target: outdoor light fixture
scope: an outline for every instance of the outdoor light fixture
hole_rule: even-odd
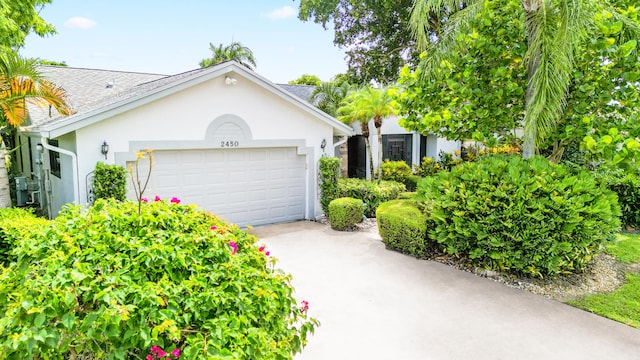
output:
[[[231,85],[235,85],[237,82],[238,81],[234,78],[229,76],[225,76],[225,84],[231,86]]]
[[[101,152],[105,157],[105,159],[107,159],[107,155],[109,151],[109,146],[105,140],[101,146]]]
[[[41,153],[44,151],[44,148],[42,144],[40,143],[39,142],[36,146],[37,151]]]
[[[323,139],[320,146],[323,151],[324,151],[325,148],[327,144],[326,139]]]

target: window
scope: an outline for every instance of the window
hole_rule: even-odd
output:
[[[50,150],[49,151],[49,157],[51,174],[55,175],[56,177],[61,178],[60,154],[60,153]],[[56,140],[49,140],[49,144],[55,147],[58,147],[58,141]]]

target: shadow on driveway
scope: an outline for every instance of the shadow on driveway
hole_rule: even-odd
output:
[[[292,275],[297,297],[309,301],[309,314],[322,323],[296,360],[360,360],[494,359],[640,359],[640,331],[627,326],[563,304],[434,262],[417,259],[386,250],[376,232],[338,232],[325,225],[313,222],[299,222],[267,226],[251,230],[279,261],[277,266]]]

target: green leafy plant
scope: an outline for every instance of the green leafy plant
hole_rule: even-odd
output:
[[[444,172],[435,177],[426,178],[418,185],[418,194],[424,201],[429,223],[429,237],[438,242],[446,253],[467,258],[475,265],[491,269],[541,276],[582,270],[605,242],[612,239],[620,226],[620,211],[615,194],[600,184],[587,172],[573,172],[564,166],[553,164],[541,156],[525,160],[515,155],[484,156],[477,161],[454,167],[451,172]]]
[[[124,167],[116,165],[111,165],[98,162],[95,168],[94,173],[93,190],[95,199],[107,199],[112,198],[119,201],[124,201],[126,197],[126,171]]]
[[[621,221],[623,226],[633,228],[640,228],[640,180],[635,176],[630,174],[628,175],[610,175],[605,177],[606,185],[609,189],[615,192],[618,196],[618,201],[622,210]]]
[[[365,205],[365,216],[370,218],[375,217],[377,207],[380,203],[391,200],[396,199],[400,194],[406,190],[405,185],[397,182],[389,181],[378,181],[374,182],[363,179],[344,179],[342,178],[338,180],[338,197],[349,197],[362,200]]]
[[[333,229],[343,231],[351,228],[357,223],[362,221],[364,214],[364,204],[361,200],[347,197],[332,200],[329,206],[329,214],[328,218],[331,226]]]
[[[402,161],[395,161],[385,160],[381,166],[382,176],[382,180],[394,181],[402,183],[405,185],[408,191],[415,191],[417,184],[421,178],[420,176],[414,175],[412,169],[406,162]]]
[[[176,201],[160,200],[143,204],[138,214],[138,203],[97,200],[94,207],[66,206],[45,232],[19,242],[14,252],[18,259],[0,272],[0,345],[3,359],[51,359],[74,358],[109,359],[143,359],[152,345],[161,348],[180,348],[181,356],[188,359],[218,358],[243,359],[290,359],[304,347],[307,335],[319,324],[307,315],[308,303],[301,308],[294,297],[290,276],[273,269],[275,261],[255,237],[192,205],[181,205]]]
[[[414,174],[421,177],[433,176],[443,170],[439,163],[431,157],[423,157],[421,161],[420,165],[416,166],[414,164],[415,168]]]
[[[416,202],[412,200],[393,200],[380,204],[376,212],[379,233],[386,248],[394,250],[417,257],[423,257],[426,253],[428,247],[427,240],[427,224],[426,217],[418,207]]]
[[[45,231],[47,226],[49,225],[49,221],[40,217],[36,217],[31,209],[13,208],[2,208],[0,211],[0,264],[8,265],[11,262],[17,260],[12,251],[15,246],[21,242],[30,241],[35,237],[38,232]]]
[[[329,203],[338,197],[338,182],[341,163],[339,158],[333,157],[327,157],[323,156],[319,162],[320,191],[321,190],[320,202],[324,213],[328,215],[329,209]]]

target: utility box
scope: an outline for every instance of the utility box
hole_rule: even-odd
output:
[[[28,197],[28,185],[26,176],[22,175],[14,177],[16,188],[16,202],[18,207],[27,205]]]

